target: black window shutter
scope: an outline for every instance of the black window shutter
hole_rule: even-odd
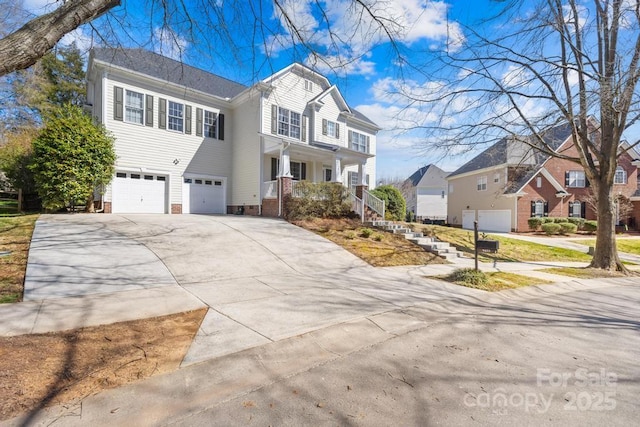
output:
[[[153,96],[151,95],[146,95],[146,103],[145,122],[146,126],[152,127],[153,125]]]
[[[203,134],[203,110],[200,108],[196,108],[196,128],[195,132],[196,136],[202,136]]]
[[[544,215],[545,217],[548,216],[548,202],[546,201],[544,201]]]
[[[189,105],[185,105],[185,134],[191,134],[192,130],[192,107]]]
[[[586,202],[581,202],[581,218],[586,218]]]
[[[322,133],[323,135],[327,135],[327,121],[326,119],[322,119]]]
[[[337,122],[335,125],[335,137],[338,138],[340,137],[340,126]]]
[[[278,109],[277,105],[273,104],[271,110],[271,115],[272,113],[271,122],[271,133],[273,134],[277,134],[277,121]]]
[[[159,98],[158,119],[158,127],[161,129],[166,129],[166,99],[160,98]]]
[[[306,163],[301,163],[301,169],[300,176],[300,180],[306,180]]]
[[[534,217],[536,213],[535,210],[536,203],[535,201],[531,201],[531,215],[529,216]]]
[[[278,173],[278,159],[274,157],[272,157],[271,160],[271,181],[276,180]]]
[[[123,88],[114,86],[114,120],[123,121]]]
[[[366,153],[370,153],[370,137],[368,136],[366,136]]]
[[[570,175],[569,171],[565,171],[565,187],[568,187],[570,183]]]
[[[224,114],[219,114],[218,117],[217,121],[218,123],[218,139],[220,140],[224,140]]]
[[[590,183],[587,177],[586,176],[585,174],[585,187],[590,187]]]

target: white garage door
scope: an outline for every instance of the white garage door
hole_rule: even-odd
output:
[[[226,203],[225,199],[226,189],[226,184],[225,180],[221,178],[205,177],[185,177],[183,181],[183,213],[191,213],[195,214],[202,213],[211,213],[222,214],[226,213]]]
[[[117,172],[114,180],[112,184],[112,213],[166,213],[166,176],[153,174],[122,172]]]
[[[475,215],[475,211],[473,210],[463,210],[462,213],[462,228],[464,229],[473,230],[474,228]]]
[[[507,232],[511,231],[511,210],[478,210],[478,229],[482,231]]]

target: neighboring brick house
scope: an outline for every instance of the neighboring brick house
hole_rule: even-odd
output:
[[[525,231],[529,230],[527,220],[533,216],[597,218],[591,205],[592,195],[583,169],[574,162],[543,154],[516,138],[504,138],[449,175],[449,192],[448,209],[449,223],[468,229],[473,229],[473,222],[477,219],[479,229],[485,231]],[[638,168],[640,164],[640,156],[633,150],[620,156],[614,187],[614,192],[634,208],[627,218],[620,217],[619,222],[635,227],[640,221],[640,193],[638,189]],[[576,156],[576,149],[572,142],[571,129],[567,123],[550,129],[540,136],[557,152],[570,156]],[[595,121],[590,119],[594,129],[598,129]]]
[[[249,87],[142,49],[119,49],[95,48],[90,53],[87,75],[87,97],[94,117],[115,135],[116,172],[113,180],[102,196],[106,213],[238,213],[275,216],[282,214],[282,203],[285,193],[295,193],[296,182],[303,180],[315,182],[331,181],[362,190],[368,182],[375,183],[376,134],[381,129],[365,116],[348,106],[337,87],[329,82],[327,78],[300,64],[295,63]]]
[[[446,178],[449,173],[432,164],[422,167],[415,172],[406,180],[402,184],[401,189],[406,202],[407,211],[412,212],[417,220],[429,220],[446,222],[447,216],[447,182]]]

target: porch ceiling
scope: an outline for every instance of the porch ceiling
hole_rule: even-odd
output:
[[[264,154],[279,155],[280,151],[282,147],[287,147],[292,158],[317,161],[332,162],[336,156],[341,160],[342,167],[363,162],[370,158],[374,157],[374,155],[353,150],[343,147],[320,143],[313,143],[309,144],[293,141],[289,141],[269,135],[263,135],[264,139]]]

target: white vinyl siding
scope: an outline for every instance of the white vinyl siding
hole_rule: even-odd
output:
[[[203,142],[203,137],[176,132],[170,132],[157,126],[133,126],[125,122],[113,120],[112,108],[115,85],[131,91],[153,96],[154,103],[154,111],[158,112],[158,103],[160,99],[168,99],[181,100],[185,104],[192,106],[193,111],[197,108],[220,111],[220,113],[226,113],[225,105],[214,99],[202,96],[197,98],[184,98],[184,91],[163,87],[160,93],[158,86],[153,85],[114,73],[110,72],[104,96],[108,113],[103,123],[115,136],[115,147],[118,158],[116,164],[117,169],[139,170],[143,168],[164,173],[168,184],[168,204],[182,204],[182,182],[181,177],[186,171],[192,173],[230,177],[232,169],[232,145],[216,140],[207,139]],[[233,138],[232,128],[226,127],[225,138]],[[111,190],[107,189],[105,200],[110,202]],[[230,192],[231,178],[227,182],[227,191]],[[230,200],[229,193],[226,201]]]

